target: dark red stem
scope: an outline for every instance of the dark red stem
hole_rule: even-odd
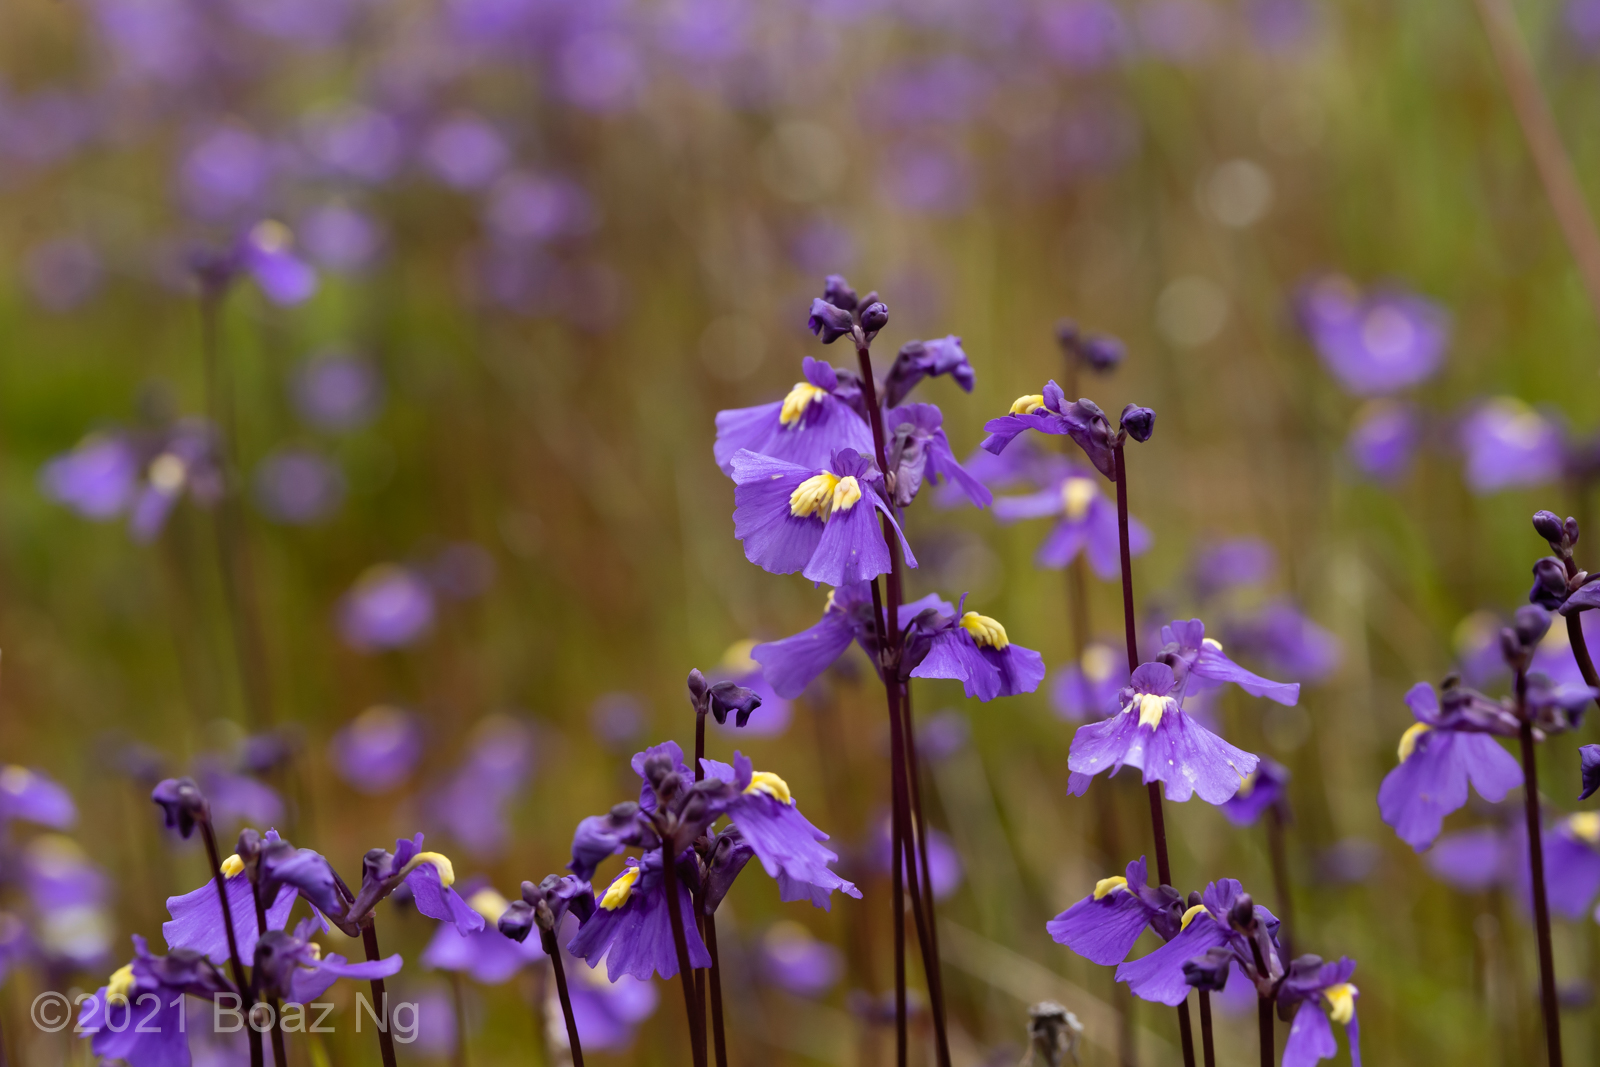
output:
[[[560,951],[554,932],[541,929],[541,943],[551,962],[568,1037],[574,1067],[584,1067],[584,1060]]]
[[[1526,704],[1526,672],[1519,668],[1515,680],[1517,707],[1520,720],[1520,744],[1525,784],[1525,810],[1534,911],[1539,956],[1541,1000],[1549,1067],[1562,1067],[1559,1008],[1554,973],[1551,931],[1546,891],[1542,839],[1542,824],[1538,794],[1536,751],[1532,724]]]
[[[681,909],[675,858],[671,842],[664,842],[662,848],[664,888],[674,942],[690,1031],[693,1067],[706,1067],[706,1052],[704,1036],[704,1014],[696,999],[694,971],[691,967]]]
[[[247,980],[240,955],[227,892],[214,832],[208,817],[197,821],[211,866],[212,878],[218,894],[229,951],[231,969],[242,1003],[249,997],[246,1007],[247,1029],[252,1067],[263,1067],[264,1059],[260,1032],[248,1024],[249,1008],[254,1002],[253,988]]]
[[[382,1060],[384,1067],[396,1067],[397,1063],[393,1040],[388,1027],[390,1019],[385,984],[383,978],[372,978],[369,983],[374,1000],[374,1010],[382,1012],[382,1024],[376,1027]],[[379,960],[381,956],[373,919],[369,917],[362,925],[363,945],[368,962]]]

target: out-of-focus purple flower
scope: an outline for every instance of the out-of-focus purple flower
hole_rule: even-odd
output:
[[[920,142],[898,146],[887,153],[879,183],[883,198],[904,211],[937,216],[956,215],[965,208],[973,196],[975,182],[969,160],[952,147],[936,143]]]
[[[29,840],[21,858],[22,880],[37,918],[33,934],[40,952],[48,959],[71,966],[88,967],[98,964],[109,951],[114,926],[106,907],[108,879],[75,841],[60,834],[46,833]]]
[[[1251,826],[1270,808],[1283,802],[1286,796],[1289,773],[1285,767],[1273,760],[1262,758],[1255,771],[1248,775],[1235,795],[1219,807],[1224,816],[1236,826]]]
[[[1107,718],[1118,713],[1121,705],[1118,695],[1129,679],[1125,661],[1118,652],[1103,644],[1093,643],[1086,646],[1078,662],[1058,671],[1051,692],[1052,706],[1061,718],[1070,722],[1092,721]]]
[[[1562,21],[1571,41],[1584,53],[1591,56],[1600,51],[1600,0],[1567,0],[1563,14]]]
[[[1347,391],[1358,397],[1389,394],[1427,380],[1441,364],[1452,331],[1448,314],[1433,302],[1398,289],[1377,289],[1364,294],[1346,277],[1331,274],[1304,285],[1295,301],[1298,320],[1329,370]]]
[[[964,881],[964,868],[958,852],[947,835],[937,829],[928,827],[928,866],[935,900],[943,900],[954,894]],[[892,870],[892,827],[890,818],[886,815],[877,821],[877,829],[871,840],[871,853],[875,870],[886,875]],[[919,862],[918,877],[920,882],[921,870]]]
[[[1346,452],[1358,470],[1370,479],[1382,483],[1393,483],[1402,479],[1410,470],[1422,433],[1419,416],[1413,405],[1386,398],[1369,400],[1358,412],[1346,443]]]
[[[937,762],[949,758],[967,747],[971,736],[971,722],[965,714],[955,708],[948,708],[927,717],[915,735],[919,758]]]
[[[1119,60],[1128,48],[1128,31],[1118,8],[1106,0],[1062,0],[1045,6],[1039,12],[1039,27],[1043,46],[1053,59],[1068,70],[1084,72],[1101,69]]]
[[[1481,688],[1508,671],[1500,649],[1499,634],[1506,622],[1492,611],[1481,610],[1464,617],[1453,632],[1453,646],[1459,671],[1466,684],[1475,688]],[[1551,627],[1551,634],[1564,631],[1564,627]]]
[[[510,151],[504,139],[494,126],[476,115],[460,114],[446,119],[431,129],[422,145],[422,157],[430,172],[444,184],[456,190],[470,190],[484,188],[503,170],[510,158]]]
[[[493,555],[480,545],[466,540],[447,545],[435,556],[428,567],[428,577],[433,587],[440,595],[453,600],[465,601],[482,596],[492,587],[497,569]]]
[[[520,943],[502,934],[495,925],[509,906],[508,900],[491,887],[484,887],[469,894],[466,899],[468,905],[484,917],[486,921],[482,929],[464,936],[448,923],[441,923],[421,957],[423,967],[466,973],[480,983],[493,985],[509,981],[519,970],[545,957],[540,942],[532,938]]]
[[[517,172],[505,175],[493,186],[485,212],[485,221],[489,229],[500,238],[509,241],[546,241],[582,234],[593,228],[596,220],[596,210],[590,196],[575,182],[561,176],[535,175]]]
[[[252,276],[266,297],[276,304],[290,306],[302,303],[316,293],[318,282],[315,270],[294,252],[292,232],[282,223],[268,218],[251,227],[239,243],[238,252],[240,264]]]
[[[46,495],[89,519],[103,522],[123,513],[135,495],[139,471],[138,454],[130,441],[120,434],[88,436],[72,450],[50,460],[40,472],[40,484]]]
[[[269,146],[253,132],[235,123],[214,127],[201,133],[188,149],[179,166],[179,182],[184,204],[191,213],[208,221],[223,221],[254,213],[266,199],[273,176],[272,152]]]
[[[369,214],[345,203],[333,202],[316,207],[301,217],[298,230],[300,242],[309,258],[320,267],[336,273],[347,274],[356,273],[372,265],[383,250],[384,238],[381,225]]]
[[[1320,852],[1316,857],[1315,866],[1319,878],[1330,885],[1351,885],[1367,881],[1377,869],[1382,857],[1382,848],[1375,842],[1361,837],[1352,837],[1339,841]]]
[[[535,734],[529,723],[498,714],[487,718],[474,729],[465,758],[450,780],[432,797],[430,809],[436,822],[474,856],[491,857],[502,851],[510,835],[505,810],[532,777],[535,759]]]
[[[352,0],[233,0],[229,5],[231,15],[238,24],[255,33],[308,48],[321,48],[337,43],[351,22],[356,6]]]
[[[387,792],[405,783],[422,758],[424,740],[421,725],[415,715],[394,707],[379,705],[367,709],[335,734],[329,745],[329,758],[340,778],[358,792],[376,794]]]
[[[1230,648],[1258,658],[1271,669],[1313,684],[1327,679],[1337,667],[1340,660],[1340,644],[1334,635],[1308,618],[1286,600],[1275,600],[1250,613],[1226,620],[1223,629]]]
[[[317,428],[330,431],[348,431],[364,426],[375,414],[382,400],[382,382],[376,370],[368,361],[352,355],[333,353],[316,357],[304,364],[293,378],[291,398],[301,418]]]
[[[591,728],[598,739],[608,748],[618,751],[625,751],[633,747],[634,743],[645,728],[647,708],[643,700],[636,694],[625,692],[604,693],[594,701],[590,711]]]
[[[322,954],[321,947],[310,940],[321,924],[318,918],[306,918],[299,923],[295,931],[269,930],[260,937],[255,954],[253,979],[266,997],[281,998],[285,1003],[306,1005],[316,1000],[340,978],[367,980],[391,977],[402,968],[402,959],[397,953],[381,959],[352,963],[343,955],[336,953]]]
[[[795,232],[790,245],[790,254],[796,266],[808,275],[819,274],[831,269],[849,268],[858,256],[857,246],[850,229],[846,226],[828,218],[820,216],[812,219]]]
[[[304,130],[304,143],[311,156],[331,175],[368,183],[381,183],[391,178],[400,165],[403,149],[403,135],[399,123],[389,115],[358,104],[345,104],[316,112],[307,118]]]
[[[1002,524],[1037,518],[1057,517],[1057,521],[1035,554],[1036,566],[1058,570],[1065,567],[1083,551],[1095,573],[1104,580],[1114,579],[1120,571],[1120,546],[1116,502],[1105,495],[1093,471],[1073,464],[1051,483],[1035,493],[1024,496],[999,498],[994,505],[995,516]],[[1147,551],[1153,541],[1147,528],[1136,519],[1129,518],[1129,551],[1135,556]]]
[[[775,986],[795,995],[808,998],[824,997],[834,986],[843,972],[843,956],[833,945],[817,940],[802,925],[786,920],[772,924],[761,938],[760,958],[763,976]]]
[[[1586,799],[1600,789],[1600,745],[1590,745],[1580,746],[1580,766],[1582,790],[1579,797],[1580,800]]]
[[[753,7],[747,0],[679,0],[666,6],[660,29],[661,38],[666,47],[684,60],[683,69],[690,77],[738,57],[747,44]]]
[[[433,594],[427,583],[411,570],[391,564],[378,564],[364,572],[340,602],[338,614],[339,628],[346,643],[358,651],[371,652],[401,648],[416,642],[431,629],[436,614]]]
[[[1246,19],[1256,46],[1268,52],[1289,52],[1310,43],[1318,28],[1318,15],[1315,6],[1307,0],[1250,0],[1245,6]]]
[[[1138,27],[1140,40],[1146,51],[1170,62],[1182,65],[1196,64],[1211,56],[1216,49],[1222,28],[1217,10],[1205,0],[1154,0],[1141,6],[1138,12]]]
[[[442,989],[430,988],[419,990],[408,987],[404,992],[395,994],[403,1001],[416,1004],[417,1027],[415,1040],[409,1047],[417,1056],[447,1059],[457,1047],[456,1019],[451,995]]]
[[[214,433],[211,427],[201,420],[182,420],[150,444],[145,454],[155,453],[145,464],[142,479],[136,488],[129,510],[129,529],[134,541],[146,543],[158,536],[178,500],[186,491],[195,503],[209,508],[220,498],[223,486],[222,473],[217,463]]]
[[[990,72],[965,55],[955,53],[913,63],[881,75],[858,94],[863,122],[881,128],[905,128],[938,125],[958,125],[969,121],[980,113],[993,89],[994,79]]]
[[[314,523],[330,514],[341,503],[344,492],[344,479],[338,467],[322,456],[309,450],[290,448],[273,453],[262,460],[255,473],[255,488],[258,505],[265,514],[279,522],[298,525]]]
[[[26,925],[23,921],[14,915],[0,911],[0,985],[4,984],[10,973],[34,955],[35,947]]]
[[[0,766],[0,834],[9,822],[17,819],[61,830],[70,828],[76,821],[76,809],[69,791],[39,771],[12,764]]]
[[[579,924],[575,916],[567,915],[557,938],[570,984],[570,994],[580,1042],[583,1047],[618,1051],[625,1050],[632,1041],[635,1028],[653,1014],[658,1004],[658,996],[652,982],[623,974],[609,980],[599,967],[577,959],[565,947],[575,936]],[[557,1011],[548,1015],[548,1037],[555,1047],[566,1047],[568,1036]]]
[[[1466,460],[1465,478],[1470,489],[1476,494],[1486,494],[1504,489],[1537,486],[1558,481],[1563,470],[1563,445],[1561,429],[1517,398],[1502,396],[1482,402],[1460,424],[1458,441]]]
[[[761,701],[760,706],[750,713],[741,727],[730,721],[719,724],[723,730],[756,736],[779,736],[787,731],[792,717],[792,705],[790,701],[778,695],[765,680],[760,664],[750,656],[757,644],[756,640],[746,639],[735,643],[728,648],[717,668],[707,677],[713,682],[727,680],[754,691]]]
[[[1261,584],[1270,578],[1276,566],[1276,554],[1271,545],[1257,538],[1245,537],[1212,543],[1197,553],[1191,566],[1192,581],[1198,598],[1205,600],[1232,588]]]
[[[35,301],[46,310],[63,314],[80,307],[95,295],[101,285],[103,274],[100,258],[93,245],[81,237],[59,237],[29,247],[24,256],[24,271],[29,292]]]
[[[557,55],[554,70],[558,92],[569,102],[581,109],[598,113],[616,113],[630,108],[644,87],[645,75],[641,58],[634,43],[620,33],[598,30],[580,32],[568,40]]]
[[[276,790],[255,778],[237,771],[225,760],[216,756],[201,756],[195,760],[194,777],[210,805],[213,823],[220,829],[250,824],[269,825],[282,821],[285,808]]]
[[[961,464],[968,474],[992,490],[1003,490],[1024,486],[1039,488],[1056,483],[1074,469],[1069,460],[1057,453],[1048,453],[1041,450],[1030,436],[1015,441],[1002,453],[997,455],[983,448],[977,449]],[[935,499],[938,506],[947,507],[970,502],[970,498],[959,486],[952,484],[941,488]]]
[[[93,15],[100,39],[111,52],[117,78],[128,81],[154,81],[170,85],[183,85],[202,69],[211,53],[206,27],[199,12],[181,0],[101,0],[93,6]]]
[[[1125,765],[1142,770],[1144,783],[1163,781],[1168,800],[1186,802],[1197,792],[1207,803],[1220,804],[1232,798],[1258,763],[1258,757],[1233,746],[1190,718],[1174,695],[1183,693],[1172,667],[1162,661],[1142,664],[1131,676],[1129,687],[1123,691],[1124,708],[1111,718],[1078,727],[1069,750],[1070,792],[1077,796],[1086,791],[1092,778],[1102,772],[1114,774]]]
[[[1337,1056],[1337,1045],[1331,1023],[1336,1022],[1345,1027],[1352,1063],[1360,1064],[1359,1025],[1356,1013],[1359,990],[1350,982],[1356,963],[1347,957],[1325,964],[1317,956],[1302,956],[1292,962],[1288,973],[1277,990],[1277,1009],[1281,1016],[1294,1012],[1282,1059],[1283,1067],[1313,1067],[1322,1059]]]

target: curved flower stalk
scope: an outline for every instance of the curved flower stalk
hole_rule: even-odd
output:
[[[521,899],[506,906],[495,922],[499,934],[519,945],[525,942],[529,932],[536,926],[540,929],[540,946],[550,961],[556,981],[574,1067],[583,1067],[583,1058],[579,1028],[566,978],[561,949],[557,943],[556,932],[569,912],[581,923],[593,915],[595,904],[592,888],[586,879],[574,875],[560,876],[551,874],[538,884],[524,881],[521,887]]]

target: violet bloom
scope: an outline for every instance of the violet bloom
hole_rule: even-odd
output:
[[[580,235],[591,229],[596,221],[596,210],[590,197],[579,185],[568,178],[512,173],[503,176],[492,188],[485,212],[485,222],[488,229],[501,240],[509,242],[541,242]]]
[[[76,821],[77,813],[70,792],[41,772],[13,764],[0,766],[0,834],[4,834],[10,822],[19,819],[60,830],[69,829]]]
[[[984,429],[990,434],[980,446],[998,457],[1017,436],[1030,429],[1048,434],[1069,436],[1082,448],[1094,467],[1109,479],[1116,480],[1114,446],[1116,434],[1102,410],[1089,399],[1068,402],[1061,388],[1052,380],[1047,383],[1042,393],[1020,397],[1013,403],[1009,414],[987,422]]]
[[[269,219],[257,223],[241,239],[235,251],[240,266],[251,275],[266,297],[275,304],[289,306],[301,304],[312,296],[318,288],[318,279],[314,269],[293,252],[293,234],[284,223]]]
[[[198,420],[184,420],[165,433],[152,450],[156,453],[144,468],[144,475],[129,508],[129,530],[135,542],[147,543],[159,535],[172,509],[186,491],[199,506],[210,507],[219,499],[223,490],[223,476],[217,460],[214,432],[208,424]]]
[[[40,471],[40,485],[46,495],[89,519],[100,521],[112,519],[123,513],[136,494],[139,472],[138,454],[130,441],[120,434],[88,436],[71,451],[51,459]]]
[[[1329,275],[1306,285],[1296,299],[1296,312],[1301,324],[1325,364],[1348,392],[1359,397],[1392,393],[1424,381],[1438,370],[1451,336],[1450,315],[1433,302],[1400,290],[1375,290],[1363,295],[1348,278]]]
[[[806,467],[825,467],[839,449],[850,448],[863,455],[873,455],[874,445],[869,425],[856,408],[860,401],[860,379],[807,355],[802,362],[804,381],[796,384],[783,400],[744,409],[723,410],[716,415],[717,436],[713,452],[719,468],[732,477],[734,456],[741,450]]]
[[[1042,8],[1039,12],[1041,44],[1054,60],[1070,71],[1087,73],[1115,64],[1128,50],[1129,44],[1127,27],[1117,7],[1108,0],[1059,0]]]
[[[1526,837],[1517,838],[1515,825],[1508,831],[1496,826],[1481,826],[1464,831],[1440,835],[1423,860],[1432,874],[1462,892],[1479,892],[1515,883],[1517,876],[1516,868],[1519,851],[1526,869]]]
[[[422,159],[433,175],[450,188],[458,190],[480,189],[492,181],[510,160],[510,151],[504,139],[492,125],[476,115],[462,114],[447,119],[435,126],[428,134],[422,146]]]
[[[1230,648],[1241,650],[1260,659],[1276,672],[1280,671],[1312,683],[1325,681],[1340,663],[1341,649],[1338,639],[1330,632],[1312,621],[1286,600],[1275,600],[1247,615],[1225,620],[1224,630]]]
[[[1070,462],[1058,453],[1042,451],[1031,438],[1022,438],[998,455],[981,448],[976,449],[961,465],[969,475],[993,491],[1025,486],[1039,488],[1056,482],[1071,470]],[[940,489],[935,502],[941,507],[951,507],[970,502],[970,497],[956,484],[948,484]]]
[[[760,698],[759,706],[747,716],[742,724],[717,722],[722,728],[755,736],[780,736],[788,730],[792,714],[792,706],[790,701],[778,695],[766,681],[760,664],[751,657],[751,652],[758,642],[749,639],[736,642],[728,648],[717,668],[709,677],[710,682],[731,681],[737,686],[750,689]]]
[[[1113,876],[1099,880],[1091,893],[1048,922],[1045,927],[1054,940],[1094,963],[1104,966],[1122,964],[1144,930],[1153,927],[1164,940],[1170,941],[1179,931],[1179,923],[1184,911],[1182,899],[1172,887],[1148,885],[1146,860],[1142,857],[1128,865],[1124,876]]]
[[[526,786],[534,772],[536,750],[534,729],[527,723],[501,714],[487,718],[474,729],[463,761],[445,784],[429,798],[429,810],[438,824],[475,857],[492,857],[503,851],[512,833],[506,817],[508,807]]]
[[[1130,992],[1144,1000],[1175,1006],[1186,1000],[1191,988],[1190,974],[1196,964],[1214,953],[1213,969],[1218,980],[1209,984],[1212,989],[1223,988],[1235,962],[1255,979],[1254,954],[1258,947],[1269,973],[1262,977],[1268,985],[1284,974],[1281,952],[1275,937],[1280,922],[1265,908],[1254,904],[1236,879],[1224,879],[1207,885],[1199,903],[1189,906],[1180,919],[1178,932],[1166,944],[1139,959],[1119,964],[1115,980],[1128,982]]]
[[[953,334],[942,338],[926,341],[911,341],[901,347],[884,380],[882,404],[889,409],[899,406],[914,387],[925,378],[949,375],[966,392],[971,393],[975,385],[975,375],[959,338]]]
[[[403,138],[400,124],[391,116],[359,104],[345,103],[321,109],[305,121],[305,146],[310,155],[330,176],[348,178],[362,183],[375,184],[384,182],[394,175],[402,160]]]
[[[1093,643],[1086,646],[1078,662],[1058,671],[1051,692],[1051,703],[1058,716],[1069,722],[1104,719],[1117,714],[1121,707],[1119,696],[1121,690],[1127,683],[1129,674],[1120,653],[1103,644]]]
[[[1522,771],[1516,759],[1496,742],[1494,735],[1517,736],[1519,727],[1514,715],[1498,704],[1460,686],[1446,686],[1443,704],[1431,684],[1418,682],[1404,698],[1417,721],[1404,732],[1399,743],[1399,765],[1384,778],[1377,797],[1383,820],[1394,828],[1400,838],[1419,852],[1427,849],[1438,835],[1444,816],[1466,804],[1468,781],[1486,801],[1498,802],[1513,788],[1522,785]]]
[[[1003,523],[1056,516],[1058,521],[1036,551],[1035,564],[1042,568],[1064,568],[1083,551],[1094,571],[1101,579],[1115,579],[1120,572],[1120,545],[1116,502],[1103,493],[1092,471],[1073,465],[1040,491],[1025,496],[1000,498],[993,507],[996,518]],[[1129,518],[1129,539],[1131,555],[1140,555],[1150,547],[1151,535],[1141,522]]]
[[[131,1067],[176,1067],[190,1063],[184,1015],[185,994],[208,999],[224,994],[238,995],[236,990],[216,967],[197,953],[177,949],[166,957],[151,955],[143,938],[134,934],[135,959],[114,973],[80,1008],[75,1032],[90,1037],[92,1052],[103,1060],[123,1060]]]
[[[466,904],[485,918],[485,927],[464,937],[450,924],[440,924],[419,960],[425,967],[465,973],[481,984],[495,985],[510,980],[521,969],[544,958],[544,953],[537,938],[519,942],[504,935],[496,925],[510,906],[510,902],[490,886],[467,895]]]
[[[1256,768],[1259,758],[1231,745],[1187,716],[1180,703],[1182,691],[1172,668],[1163,662],[1143,663],[1132,675],[1129,687],[1123,691],[1124,708],[1111,718],[1077,728],[1069,751],[1070,793],[1082,796],[1093,776],[1103,772],[1114,774],[1125,765],[1141,769],[1144,783],[1164,782],[1166,799],[1183,803],[1196,793],[1209,804],[1221,804],[1234,796],[1247,776]]]
[[[1271,545],[1257,538],[1245,537],[1212,543],[1196,554],[1191,567],[1191,578],[1197,598],[1204,600],[1239,587],[1257,585],[1269,580],[1276,566],[1276,554]]]
[[[267,996],[280,998],[286,1003],[307,1005],[318,999],[340,978],[367,980],[388,978],[399,972],[403,962],[398,953],[376,960],[352,963],[343,955],[336,953],[323,954],[321,948],[310,940],[320,925],[317,919],[306,918],[291,933],[282,929],[272,929],[262,935],[252,955],[255,978]]]
[[[1312,1067],[1322,1059],[1336,1057],[1337,1045],[1331,1023],[1345,1026],[1352,1065],[1360,1067],[1359,1026],[1356,1010],[1359,991],[1349,980],[1356,966],[1355,961],[1345,957],[1335,962],[1323,963],[1320,957],[1307,955],[1294,960],[1276,995],[1280,1015],[1297,1004],[1282,1058],[1282,1067]]]
[[[577,916],[566,916],[556,938],[563,956],[563,966],[569,982],[569,992],[580,1041],[584,1049],[625,1050],[631,1042],[637,1026],[652,1015],[658,1005],[658,996],[653,983],[624,974],[611,981],[597,968],[574,957],[564,946],[576,936],[578,924]],[[548,1017],[547,1037],[555,1047],[565,1048],[569,1037],[557,1014]]]
[[[820,471],[742,450],[732,457],[735,488],[735,536],[744,543],[747,559],[773,574],[801,573],[812,581],[836,586],[868,581],[890,570],[890,552],[876,513],[888,515],[909,568],[918,565],[882,492],[883,478],[867,459],[849,447],[834,453],[831,462]]]
[[[1465,418],[1459,428],[1458,442],[1466,458],[1465,478],[1470,489],[1480,495],[1506,489],[1543,485],[1558,481],[1563,470],[1563,443],[1560,429],[1525,403],[1512,397],[1496,397],[1482,403]]]
[[[248,823],[272,824],[282,820],[284,813],[283,801],[275,789],[255,778],[239,772],[226,761],[216,756],[202,756],[195,759],[194,776],[210,805],[212,819],[217,828],[234,827]]]
[[[98,965],[109,950],[113,931],[112,918],[106,908],[109,884],[106,876],[77,843],[61,834],[45,833],[31,839],[23,852],[21,866],[22,882],[37,919],[35,929],[37,947],[48,962],[69,967],[82,967]]]
[[[1557,914],[1574,921],[1586,918],[1600,891],[1600,812],[1586,811],[1567,816],[1542,833],[1548,906]],[[1525,861],[1519,864],[1518,877],[1524,901],[1532,901],[1530,867]],[[1526,860],[1526,844],[1524,839],[1521,850]]]
[[[162,924],[162,933],[169,949],[195,951],[221,967],[230,959],[226,928],[222,921],[215,880],[208,877],[199,887],[185,894],[167,898],[166,907],[172,919]],[[241,863],[224,862],[224,886],[227,892],[236,940],[242,960],[253,959],[259,928],[255,916],[254,889]],[[268,930],[282,930],[299,895],[293,885],[285,883],[275,888],[272,900],[264,906]],[[270,829],[265,837],[270,843],[280,840]]]
[[[982,483],[965,471],[957,461],[942,427],[942,413],[936,405],[924,403],[914,403],[886,410],[882,416],[887,437],[886,460],[894,476],[893,502],[900,507],[908,506],[918,494],[924,481],[937,486],[946,481],[960,490],[977,507],[987,507],[992,501],[992,494]]]
[[[1174,621],[1162,627],[1160,634],[1163,646],[1155,658],[1173,668],[1180,693],[1192,691],[1197,693],[1231,683],[1236,685],[1252,696],[1265,698],[1286,706],[1294,706],[1298,701],[1300,684],[1276,682],[1248,671],[1234,663],[1224,652],[1221,643],[1205,636],[1205,624],[1199,619]]]
[[[1591,745],[1580,746],[1580,765],[1582,790],[1578,799],[1586,799],[1600,789],[1600,745]]]
[[[379,564],[365,571],[342,600],[339,609],[339,629],[346,643],[358,651],[373,652],[401,648],[416,642],[430,630],[434,621],[435,609],[432,591],[420,577],[408,569],[390,564]]]
[[[185,205],[192,213],[206,220],[223,221],[258,208],[267,195],[273,172],[272,149],[253,132],[238,125],[222,125],[209,130],[188,149],[180,165],[178,180]]]
[[[678,964],[667,905],[662,866],[662,851],[659,847],[638,858],[628,857],[622,871],[613,879],[601,897],[596,911],[567,946],[573,955],[597,967],[602,958],[606,960],[608,975],[613,982],[625,974],[646,981],[655,973],[668,980],[678,975]],[[697,931],[691,895],[680,885],[677,895],[692,969],[709,968],[712,961]]]
[[[353,356],[335,353],[316,357],[302,366],[294,376],[291,397],[297,412],[304,421],[319,429],[336,432],[354,430],[369,422],[381,403],[382,383],[376,371],[366,360]]]
[[[1267,810],[1286,801],[1289,772],[1284,766],[1268,758],[1262,758],[1253,772],[1247,776],[1235,795],[1219,807],[1225,817],[1236,826],[1244,827],[1255,824]]]
[[[412,774],[423,755],[423,732],[415,715],[394,707],[379,705],[367,709],[335,734],[329,745],[329,759],[340,778],[358,792],[375,795],[387,792],[403,784]]]
[[[255,493],[259,507],[268,517],[285,524],[302,525],[314,523],[330,515],[342,501],[345,487],[343,475],[334,463],[312,451],[292,448],[278,451],[264,458],[255,473]]]
[[[1422,429],[1417,411],[1409,404],[1385,398],[1370,400],[1358,411],[1346,443],[1346,451],[1356,468],[1367,477],[1380,483],[1391,484],[1402,480],[1411,468],[1422,434]]]
[[[761,940],[759,957],[763,976],[773,985],[797,996],[813,999],[822,998],[835,986],[843,972],[843,959],[839,950],[832,945],[814,938],[805,928],[794,922],[785,920],[775,923],[767,929]]]
[[[297,233],[309,259],[326,270],[341,274],[357,273],[373,265],[384,248],[385,238],[381,224],[369,214],[348,204],[333,202],[316,207],[300,218]]]

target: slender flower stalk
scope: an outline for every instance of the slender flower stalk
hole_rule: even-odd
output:
[[[1127,656],[1130,674],[1140,666],[1134,610],[1124,441],[1119,438],[1114,445],[1114,462],[1116,479],[1121,577]],[[1159,881],[1161,885],[1173,885],[1165,828],[1160,782],[1151,781],[1147,786]],[[1185,1067],[1195,1067],[1192,1026],[1186,999],[1177,1005],[1178,1024]]]
[[[392,1036],[389,1031],[389,1017],[387,996],[384,979],[374,976],[369,981],[375,1007],[381,1013],[381,1024],[375,1027],[379,1044],[383,1067],[398,1067]],[[369,916],[362,924],[361,929],[364,949],[368,962],[382,959],[375,929],[374,920]]]
[[[1274,1067],[1275,1042],[1273,1013],[1275,1004],[1270,998],[1258,998],[1259,1067]]]
[[[672,851],[671,841],[663,842],[662,867],[666,903],[688,1018],[694,1067],[706,1067],[706,1050],[704,1036],[704,1013],[695,996],[695,972],[691,965],[681,910],[676,869],[676,857],[668,854]]]
[[[1277,915],[1281,924],[1277,936],[1286,956],[1294,958],[1292,942],[1294,928],[1292,894],[1287,859],[1286,823],[1281,802],[1272,804],[1267,814],[1266,834],[1268,838],[1269,854],[1278,911]]]
[[[214,831],[210,818],[209,807],[202,797],[191,803],[194,813],[193,825],[200,829],[219,902],[229,951],[230,967],[235,984],[242,997],[253,988],[246,977],[239,951]],[[252,1067],[263,1067],[264,1058],[260,1032],[253,1026],[247,1026],[250,1054]],[[199,797],[197,789],[194,794]]]
[[[1206,990],[1200,990],[1198,995],[1202,1050],[1204,1067],[1215,1067],[1215,1058],[1210,993]]]
[[[560,950],[556,940],[554,930],[541,930],[541,945],[551,961],[574,1067],[584,1067],[584,1059]]]
[[[713,1052],[717,1067],[727,1067],[726,1042],[721,990],[720,967],[714,912],[708,912],[704,906],[703,892],[695,894],[695,912],[702,939],[711,957],[711,966],[709,970],[709,997],[712,1020],[712,1036]],[[705,756],[705,719],[715,695],[712,689],[707,689],[708,699],[695,702],[696,718],[694,777],[696,782],[702,781],[706,775],[703,760]],[[696,996],[703,1009],[708,998],[705,972],[696,970]]]
[[[538,884],[528,881],[521,883],[521,898],[509,903],[495,924],[502,935],[519,944],[523,943],[536,925],[539,929],[541,947],[551,961],[574,1067],[583,1067],[584,1060],[557,933],[569,910],[580,925],[594,914],[596,904],[590,883],[584,877],[551,875]],[[538,1033],[546,1034],[542,1021],[543,989],[535,1001]]]
[[[271,1042],[275,1067],[286,1067],[287,1061],[282,1025],[281,997],[273,996],[266,999],[272,1010]],[[252,884],[251,891],[256,917],[258,939],[264,937],[268,929],[266,910],[258,888]],[[253,974],[253,979],[259,976]]]
[[[1552,944],[1543,855],[1543,830],[1539,807],[1536,754],[1533,722],[1527,706],[1527,677],[1525,667],[1519,666],[1514,677],[1518,715],[1521,720],[1520,747],[1524,778],[1525,809],[1533,903],[1539,955],[1541,1000],[1549,1067],[1562,1067],[1559,1008],[1554,972]]]

